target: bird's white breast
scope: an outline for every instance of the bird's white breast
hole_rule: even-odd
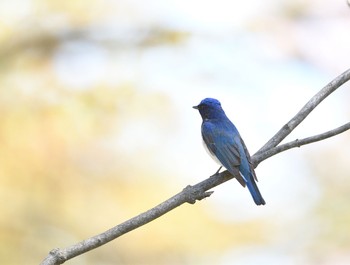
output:
[[[202,143],[204,147],[204,148],[206,151],[210,156],[213,160],[221,166],[223,166],[216,156],[209,150],[205,142],[203,140]]]

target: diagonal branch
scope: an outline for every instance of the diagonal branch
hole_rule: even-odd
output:
[[[286,124],[259,150],[258,149],[257,155],[272,148],[275,147],[299,125],[311,112],[311,111],[327,97],[343,84],[350,79],[350,69],[349,69],[337,77],[329,83],[308,101],[300,111]]]
[[[233,176],[227,170],[214,175],[193,186],[187,186],[184,190],[167,200],[151,209],[132,218],[96,236],[89,238],[71,246],[61,249],[53,249],[46,258],[42,261],[41,265],[54,265],[61,264],[68,260],[105,244],[133,230],[150,222],[185,203],[195,204],[196,200],[201,200],[208,197],[213,193],[208,190],[233,178]],[[294,130],[321,101],[350,79],[350,68],[331,82],[318,93],[300,110],[296,116],[292,119],[255,154],[251,157],[255,167],[262,161],[276,154],[289,149],[325,139],[341,133],[349,129],[350,122],[336,129],[314,136],[277,146],[284,138]],[[240,173],[237,171],[235,175]]]
[[[66,261],[79,255],[105,244],[118,237],[152,221],[186,202],[193,203],[196,201],[210,196],[213,192],[206,192],[202,189],[188,186],[181,192],[153,208],[130,219],[100,234],[82,241],[76,244],[63,249],[53,249],[41,264],[61,264]]]
[[[87,239],[68,247],[61,249],[56,248],[50,251],[49,255],[42,261],[41,265],[51,265],[61,264],[68,260],[105,244],[131,231],[152,221],[179,206],[187,202],[188,203],[194,204],[196,200],[201,200],[209,196],[214,192],[205,192],[208,190],[234,177],[227,171],[219,173],[193,186],[188,186],[179,193],[151,209],[132,218],[100,234]]]
[[[312,143],[323,140],[344,132],[350,129],[350,122],[347,123],[335,129],[313,136],[302,139],[301,140],[297,139],[288,143],[277,146],[267,150],[267,151],[260,153],[256,153],[252,158],[255,168],[261,162],[270,157],[284,151],[291,149],[291,148],[300,147],[304,145]]]

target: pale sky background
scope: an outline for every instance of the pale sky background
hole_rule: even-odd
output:
[[[177,169],[184,178],[184,183],[194,183],[215,172],[216,166],[202,149],[200,137],[200,115],[190,107],[196,105],[205,97],[214,97],[220,100],[227,114],[238,127],[252,154],[259,148],[317,92],[340,72],[346,69],[348,63],[344,57],[350,44],[348,30],[349,20],[336,15],[347,6],[339,2],[331,4],[332,9],[313,11],[293,26],[293,32],[284,35],[288,40],[269,33],[267,27],[264,32],[245,31],[251,20],[260,14],[269,13],[271,17],[262,20],[278,19],[275,1],[190,1],[152,1],[145,6],[138,1],[124,1],[127,14],[114,17],[113,27],[114,31],[132,29],[154,23],[193,33],[189,40],[177,47],[169,46],[146,49],[140,52],[131,49],[115,54],[115,60],[110,62],[108,53],[97,45],[81,42],[68,42],[57,50],[54,63],[57,75],[63,83],[78,89],[87,89],[95,82],[135,82],[140,89],[166,92],[171,97],[173,106],[177,113],[174,122],[176,126],[172,134],[164,135],[150,124],[125,124],[125,138],[118,139],[127,149],[140,148],[144,145],[154,145],[163,137],[164,147],[161,154],[154,163],[170,171],[174,170],[168,161],[177,161]],[[310,192],[310,202],[303,200],[305,208],[316,199],[319,191],[315,179],[306,177],[308,169],[302,157],[311,147],[305,147],[297,151],[292,150],[262,163],[257,170],[261,189],[268,204],[285,209],[285,205],[297,205],[298,211],[304,212],[298,201],[298,193]],[[346,123],[348,98],[344,88],[329,98],[290,136],[290,140],[310,136]],[[248,193],[241,193],[238,185],[223,185],[215,196],[217,202],[216,209],[223,204],[223,218],[237,218],[237,214],[224,211],[232,204],[239,208],[239,218],[245,218],[243,201],[249,197]],[[275,211],[257,209],[257,215],[274,215]],[[332,35],[344,36],[344,40],[332,39]],[[233,200],[228,200],[233,190],[237,197]],[[338,49],[327,50],[327,46],[334,47],[335,42]],[[301,54],[291,57],[291,53]],[[309,55],[309,49],[315,50]]]

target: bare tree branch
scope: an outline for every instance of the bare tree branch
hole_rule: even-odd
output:
[[[344,132],[350,129],[350,122],[347,123],[335,129],[328,131],[324,133],[309,137],[300,140],[298,139],[295,140],[272,148],[265,151],[264,152],[255,154],[252,158],[255,168],[261,162],[266,159],[281,152],[291,149],[291,148],[300,147],[304,145],[312,143],[323,140]]]
[[[112,240],[117,238],[122,235],[152,221],[186,202],[194,204],[196,200],[200,200],[211,195],[213,192],[206,192],[199,186],[196,188],[189,186],[187,187],[181,192],[153,208],[130,219],[100,234],[82,241],[69,247],[62,249],[55,249],[51,251],[49,255],[41,264],[60,264],[74,257],[105,244]]]
[[[60,264],[74,257],[105,244],[114,239],[118,238],[124,234],[152,221],[179,206],[187,202],[187,203],[194,204],[196,200],[201,200],[209,196],[214,192],[207,192],[205,191],[220,184],[232,178],[231,174],[226,171],[221,173],[216,179],[211,177],[193,186],[188,186],[179,193],[153,208],[130,219],[100,234],[82,241],[76,244],[63,249],[53,249],[42,263],[42,265],[53,264]]]
[[[46,258],[42,261],[41,265],[54,265],[61,264],[68,260],[105,244],[131,231],[152,221],[179,206],[185,203],[195,204],[196,200],[201,200],[209,196],[214,192],[208,190],[229,180],[234,177],[227,170],[214,175],[193,186],[187,186],[184,190],[167,200],[151,209],[132,218],[100,234],[82,241],[74,245],[61,249],[53,249]],[[292,119],[255,154],[251,157],[255,167],[262,161],[276,154],[289,149],[325,139],[334,136],[343,132],[350,128],[350,122],[338,128],[318,135],[306,138],[301,140],[297,140],[278,146],[277,145],[298,126],[319,103],[343,84],[350,79],[350,69],[345,72],[336,78],[326,86],[312,98],[309,101]],[[235,175],[240,173],[237,171]]]
[[[272,148],[275,147],[287,136],[309,115],[311,111],[327,97],[343,84],[350,79],[350,69],[349,69],[337,77],[328,84],[309,100],[299,112],[286,124],[259,150],[258,149],[257,155]]]

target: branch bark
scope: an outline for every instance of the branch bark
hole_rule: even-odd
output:
[[[201,200],[210,196],[213,192],[208,190],[229,180],[235,178],[227,170],[213,175],[207,179],[193,186],[188,186],[182,191],[151,209],[132,218],[102,233],[65,248],[61,249],[53,249],[46,258],[42,261],[41,265],[56,265],[61,264],[68,260],[105,244],[131,231],[152,221],[179,206],[185,203],[195,204],[196,200]],[[270,157],[286,150],[326,139],[346,131],[350,128],[350,122],[333,130],[317,135],[299,140],[298,139],[288,143],[278,146],[278,144],[298,126],[318,104],[343,84],[350,79],[350,68],[332,81],[308,101],[304,107],[285,125],[256,153],[252,157],[252,161],[255,167],[264,160]]]
[[[297,139],[288,143],[277,146],[260,153],[257,153],[251,158],[255,168],[261,162],[266,159],[281,152],[291,149],[291,148],[300,147],[304,145],[312,143],[323,140],[344,132],[350,129],[350,122],[347,123],[337,128],[320,134],[302,139],[301,140]]]
[[[350,79],[350,69],[349,69],[343,73],[330,82],[308,101],[300,111],[286,124],[260,149],[258,150],[257,154],[260,154],[276,146],[287,136],[307,117],[315,107],[319,104],[327,97],[342,85]]]

